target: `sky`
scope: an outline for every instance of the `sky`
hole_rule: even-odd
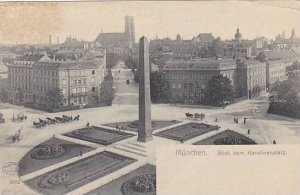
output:
[[[103,32],[124,32],[124,16],[129,15],[134,16],[135,23],[136,39],[142,36],[146,36],[153,39],[157,36],[160,38],[169,37],[174,39],[178,33],[185,39],[190,39],[200,33],[211,32],[214,37],[220,36],[224,40],[233,38],[238,27],[244,39],[252,39],[259,36],[263,36],[272,39],[278,34],[285,30],[286,36],[290,36],[293,27],[298,37],[300,33],[300,3],[293,1],[284,2],[276,1],[269,2],[247,1],[213,1],[209,2],[203,1],[172,1],[154,2],[150,1],[106,2],[60,2],[0,3],[0,43],[5,44],[29,44],[48,43],[50,33],[52,36],[52,42],[56,42],[59,36],[59,42],[63,42],[67,36],[71,35],[80,40],[94,41],[99,33],[103,30]]]

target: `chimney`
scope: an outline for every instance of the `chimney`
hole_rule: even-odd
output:
[[[49,43],[51,46],[51,33],[49,36]]]

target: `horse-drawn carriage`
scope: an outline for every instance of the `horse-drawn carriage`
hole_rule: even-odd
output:
[[[200,119],[201,120],[205,118],[205,114],[203,113],[197,113],[193,114],[188,112],[189,113],[185,113],[186,117],[189,119],[193,119],[197,120]]]
[[[76,120],[78,121],[80,116],[78,114],[73,120],[73,117],[71,116],[62,115],[62,117],[53,117],[55,118],[46,117],[46,120],[40,119],[40,117],[38,122],[33,122],[33,126],[36,128],[46,127],[44,126],[54,124],[58,123],[62,123],[71,122]]]
[[[46,124],[45,123],[35,122],[33,120],[33,127],[36,128],[41,128],[46,126]]]

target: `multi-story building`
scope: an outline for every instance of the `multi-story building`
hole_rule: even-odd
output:
[[[131,16],[126,16],[125,19],[125,32],[107,33],[105,33],[101,32],[97,37],[95,41],[95,44],[99,44],[106,49],[107,53],[115,53],[119,55],[124,56],[128,55],[130,50],[132,49],[135,43],[135,35],[134,22],[134,18]]]
[[[238,77],[236,85],[236,93],[237,97],[246,97],[250,99],[254,97],[258,96],[266,91],[266,64],[262,62],[258,61],[242,60],[244,61],[237,60],[237,73]]]
[[[209,97],[205,97],[209,81],[215,76],[222,75],[230,80],[233,87],[236,98],[251,98],[259,95],[266,90],[266,64],[263,62],[257,61],[225,59],[197,59],[193,60],[168,60],[162,70],[165,74],[166,78],[171,90],[172,100],[176,102],[189,103],[206,103]]]
[[[239,31],[239,29],[237,29],[237,31],[235,35],[235,38],[236,39],[228,41],[228,40],[220,42],[221,51],[221,55],[223,58],[242,59],[250,59],[254,56],[256,55],[254,51],[253,42],[248,40],[242,40],[242,35]]]
[[[206,103],[207,97],[205,97],[206,91],[208,87],[208,83],[211,79],[211,78],[220,74],[229,78],[235,89],[235,84],[236,76],[235,72],[236,68],[236,64],[234,60],[225,60],[203,59],[198,59],[194,60],[168,60],[162,70],[165,74],[168,82],[171,89],[173,101],[177,102],[188,103]]]
[[[192,40],[197,47],[201,48],[208,49],[212,46],[212,41],[213,43],[214,38],[212,34],[213,33],[200,33],[199,35]]]
[[[282,81],[287,79],[286,72],[286,67],[292,65],[293,61],[299,60],[299,55],[295,52],[292,50],[282,50],[278,51],[262,51],[257,57],[261,62],[265,62],[266,64],[266,85],[268,90],[276,81]]]
[[[85,105],[92,101],[100,97],[100,85],[105,75],[106,64],[105,61],[105,52],[101,54],[98,51],[97,55],[93,55],[93,59],[86,60],[83,58],[76,61],[60,61],[49,58],[46,54],[43,56],[28,56],[18,59],[12,64],[8,66],[9,84],[9,96],[12,101],[23,103],[33,103],[39,105],[45,104],[47,100],[46,94],[52,89],[59,88],[63,97],[64,106],[79,105]]]
[[[200,56],[201,52],[199,48],[192,44],[183,44],[181,45],[173,45],[172,48],[172,55],[174,59],[193,59],[200,58]]]

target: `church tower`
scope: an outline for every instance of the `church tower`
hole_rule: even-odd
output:
[[[134,24],[134,20],[133,16],[126,16],[125,19],[125,34],[128,42],[129,48],[132,48],[135,42],[135,33]]]

